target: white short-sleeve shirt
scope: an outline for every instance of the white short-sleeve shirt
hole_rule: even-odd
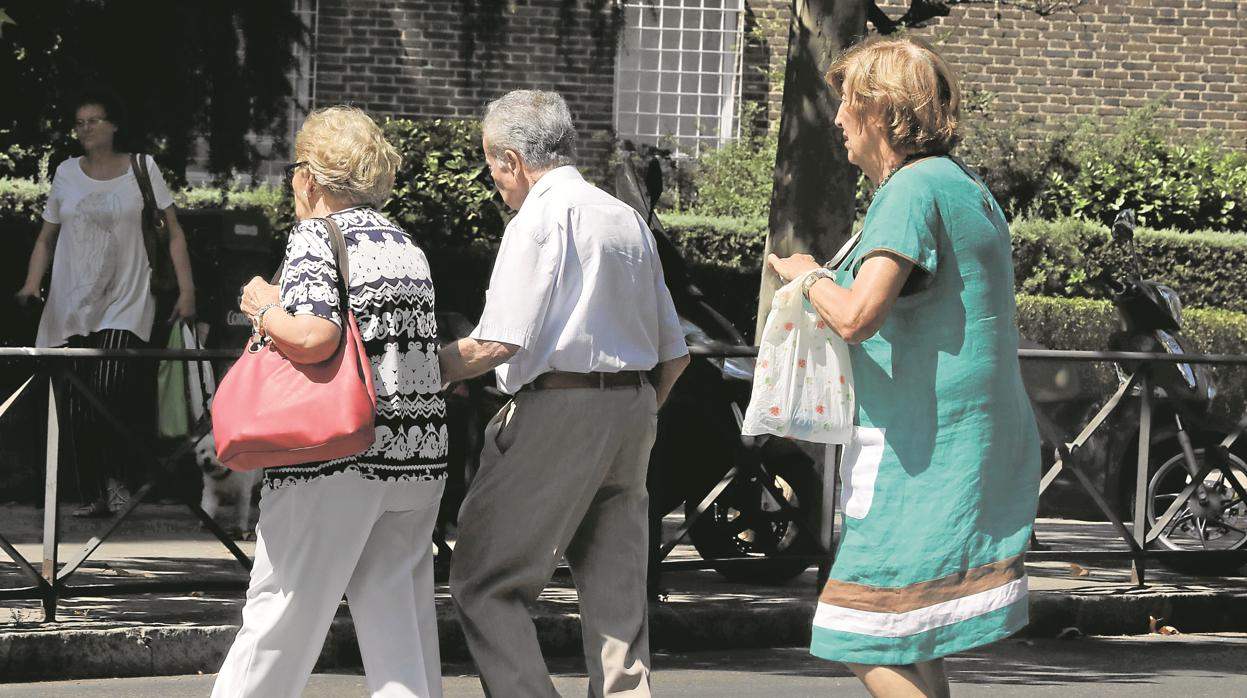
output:
[[[155,302],[151,292],[151,270],[141,231],[142,196],[133,171],[105,181],[88,177],[81,168],[81,157],[63,161],[56,170],[42,219],[60,226],[53,259],[51,285],[37,333],[36,347],[54,347],[64,345],[70,337],[108,329],[128,330],[145,341],[149,339],[155,315]],[[156,205],[163,210],[173,204],[173,197],[154,160],[145,155]]]
[[[492,274],[482,316],[471,336],[477,340],[504,342],[521,348],[497,373],[499,389],[512,395],[543,372],[558,371],[582,373],[645,370],[688,353],[676,311],[665,281],[654,238],[643,220],[631,207],[585,181],[575,167],[567,166],[551,170],[536,182],[504,234]]]

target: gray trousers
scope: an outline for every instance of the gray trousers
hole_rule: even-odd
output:
[[[452,595],[487,696],[511,698],[558,698],[539,647],[529,609],[547,583],[560,559],[566,557],[578,594],[590,696],[649,696],[650,668],[646,589],[648,530],[647,463],[656,432],[656,398],[652,386],[523,391],[487,425],[480,468],[468,490],[459,515],[459,538],[454,551],[450,580]]]

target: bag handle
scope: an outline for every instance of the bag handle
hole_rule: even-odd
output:
[[[339,277],[338,281],[339,301],[341,308],[349,311],[349,258],[343,233],[337,223],[327,216],[316,220],[320,220],[325,224],[328,234],[331,250],[333,254]],[[284,258],[282,264],[270,280],[270,284],[280,286],[286,265]]]
[[[337,223],[327,216],[318,220],[324,221],[328,231],[331,245],[335,257],[339,279],[339,295],[340,311],[344,319],[350,310],[349,285],[349,258],[343,233]]]
[[[166,226],[166,222],[164,217],[157,207],[147,165],[147,159],[145,155],[137,153],[131,153],[130,158],[132,170],[138,183],[143,204],[143,215],[154,229],[161,232]]]

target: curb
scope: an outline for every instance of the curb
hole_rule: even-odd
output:
[[[149,626],[107,629],[0,631],[0,682],[80,679],[212,673],[218,669],[239,628],[231,625],[197,626]],[[1185,633],[1247,631],[1247,592],[1151,590],[1134,592],[1075,594],[1064,592],[1034,592],[1030,601],[1031,622],[1019,635],[1031,637],[1053,637],[1070,626],[1087,635],[1128,635],[1148,633],[1148,615],[1162,618]],[[708,604],[682,603],[650,604],[651,648],[670,651],[796,647],[809,642],[813,600],[747,607],[719,602]],[[582,651],[577,613],[539,615],[534,619],[544,653],[549,656],[577,655]],[[318,670],[361,667],[350,616],[335,618],[318,662]],[[443,660],[465,661],[470,659],[459,622],[447,608],[439,613],[439,636]]]

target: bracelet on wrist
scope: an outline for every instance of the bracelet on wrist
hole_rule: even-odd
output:
[[[280,303],[271,303],[265,305],[258,309],[255,315],[253,324],[257,334],[262,337],[267,336],[264,324],[264,317],[267,312],[273,309],[282,307]]]

